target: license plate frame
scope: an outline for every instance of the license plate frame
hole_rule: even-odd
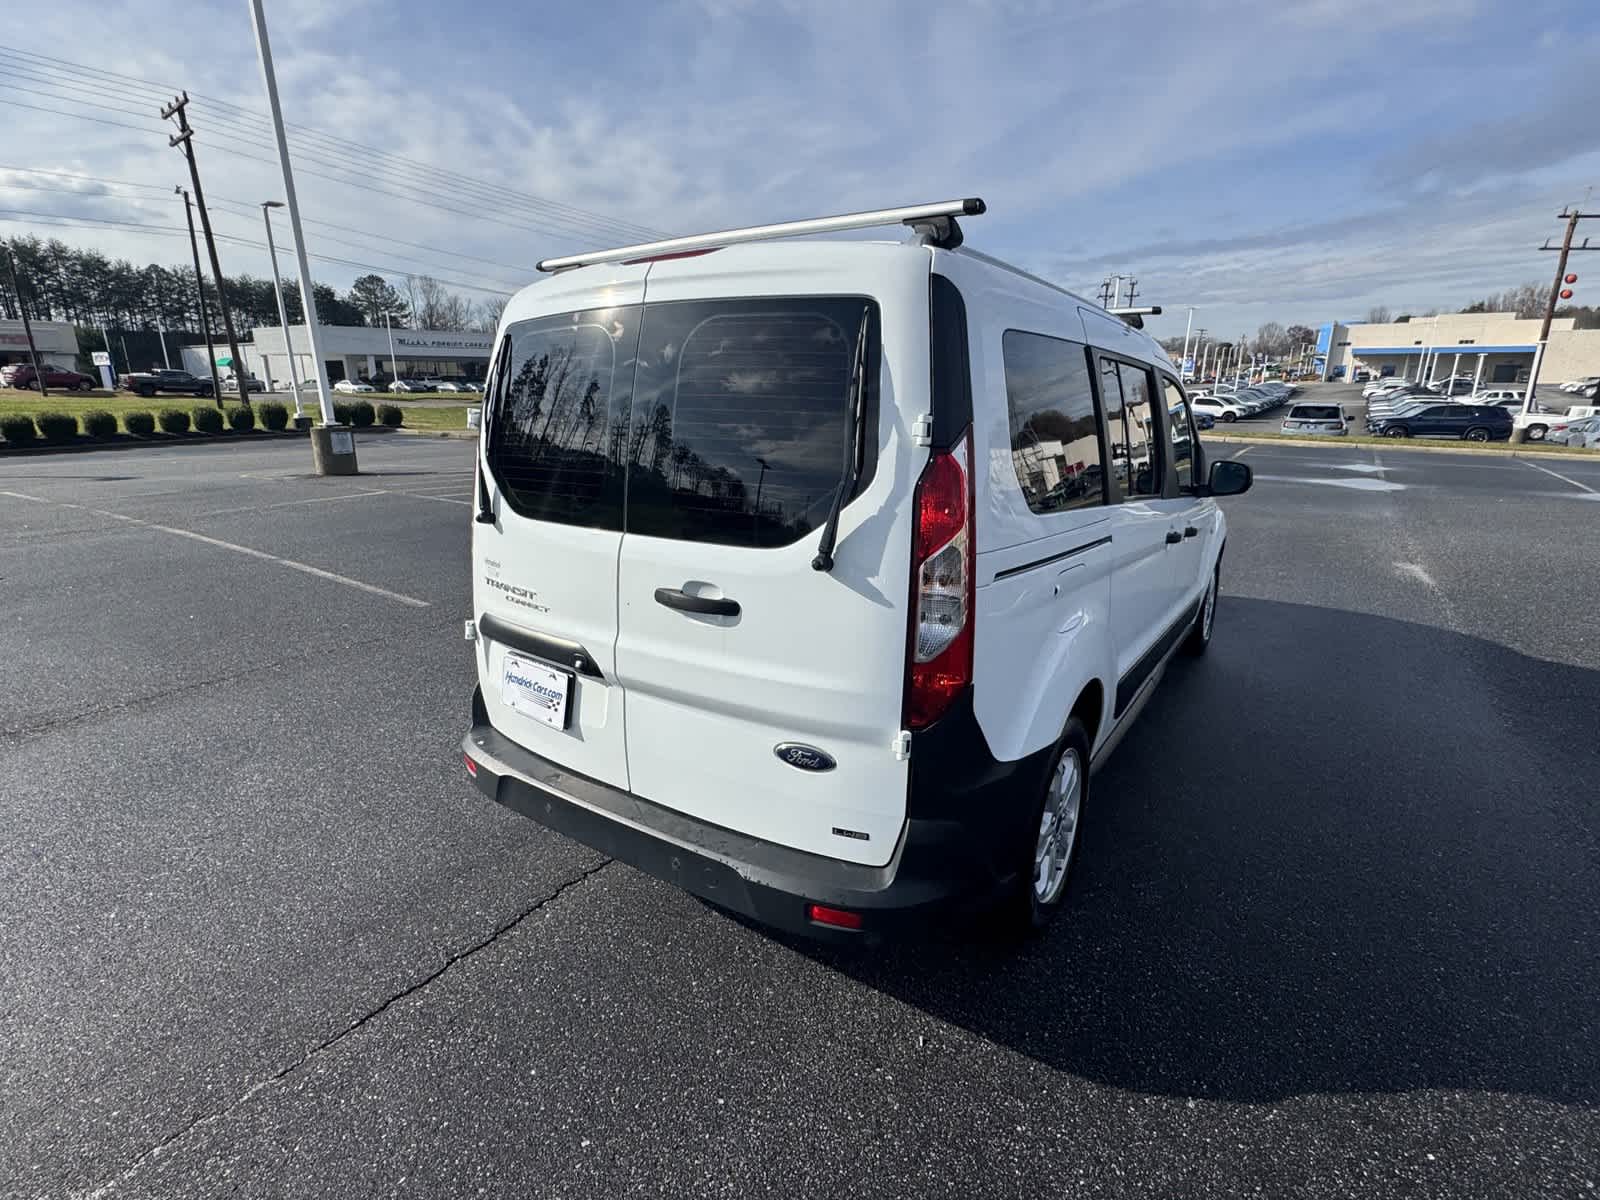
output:
[[[508,651],[503,656],[500,671],[500,694],[502,703],[520,715],[553,729],[563,731],[570,727],[575,674],[536,658]]]

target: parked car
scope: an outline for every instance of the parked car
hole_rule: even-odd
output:
[[[1227,520],[1214,498],[1249,488],[1248,463],[1206,460],[1203,446],[1169,417],[1186,406],[1173,365],[1153,339],[1082,298],[955,245],[937,229],[918,242],[758,242],[752,234],[709,237],[715,257],[662,257],[649,265],[651,300],[634,249],[597,253],[511,299],[497,356],[509,373],[542,357],[588,365],[552,381],[543,417],[527,405],[488,405],[476,451],[478,521],[470,525],[475,688],[463,752],[482,795],[733,911],[791,931],[851,940],[944,921],[960,909],[997,907],[1019,928],[1036,928],[1061,909],[1092,775],[1180,649],[1202,654],[1212,638]],[[675,418],[618,466],[588,423],[547,414],[592,408],[600,430],[628,417],[630,396],[648,397]]]
[[[411,379],[397,379],[390,384],[389,390],[394,393],[404,394],[409,393],[432,393],[435,389],[424,381]]]
[[[1381,436],[1396,438],[1420,437],[1451,438],[1480,442],[1509,439],[1512,429],[1512,417],[1504,408],[1456,403],[1426,404],[1404,413],[1397,413],[1378,422],[1374,431]]]
[[[1600,385],[1600,376],[1590,376],[1568,381],[1559,385],[1559,390],[1565,392],[1578,392],[1586,388],[1590,388]]]
[[[1580,418],[1585,414],[1555,413],[1543,410],[1523,412],[1520,407],[1511,413],[1514,429],[1524,429],[1527,441],[1545,441],[1552,433],[1563,433],[1571,421]]]
[[[484,389],[481,382],[474,380],[469,380],[460,382],[460,387],[462,391],[471,393],[482,394]]]
[[[1214,421],[1229,423],[1253,414],[1251,410],[1229,398],[1214,394],[1191,397],[1191,407],[1196,414],[1204,413],[1212,417]]]
[[[369,383],[347,379],[343,379],[332,385],[334,391],[346,394],[365,394],[374,393],[377,389]]]
[[[1281,432],[1294,433],[1343,436],[1348,434],[1348,425],[1342,408],[1335,404],[1298,403],[1292,406],[1282,421]]]
[[[147,372],[139,372],[124,374],[118,377],[119,389],[132,391],[141,396],[151,397],[160,394],[182,394],[194,396],[214,396],[213,384],[209,377],[203,378],[181,369],[158,369]]]
[[[1571,447],[1585,448],[1600,447],[1600,415],[1573,418],[1560,430],[1551,429],[1546,436],[1546,440],[1553,444],[1562,444]]]
[[[249,375],[246,379],[245,387],[246,394],[255,393],[263,393],[267,390],[264,382],[258,378]],[[230,375],[222,378],[221,385],[223,392],[237,394],[239,393],[239,382],[236,376]]]
[[[39,375],[43,375],[45,388],[86,392],[91,391],[100,385],[95,378],[77,371],[46,364],[37,373],[31,363],[12,363],[0,368],[0,383],[8,387],[31,390],[39,390]]]
[[[457,382],[452,380],[441,380],[435,385],[434,390],[441,393],[460,393],[467,390]]]

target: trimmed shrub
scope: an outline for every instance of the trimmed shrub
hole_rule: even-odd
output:
[[[350,423],[356,427],[369,427],[374,424],[375,416],[374,407],[370,402],[363,399],[357,401],[350,405]]]
[[[378,420],[386,427],[401,427],[403,423],[403,410],[396,405],[385,403],[379,405],[377,409]]]
[[[78,421],[73,415],[57,412],[44,412],[36,415],[34,420],[46,440],[55,443],[69,442],[75,439],[78,433]]]
[[[229,426],[236,432],[247,432],[255,429],[256,415],[250,405],[241,403],[228,408],[226,416]]]
[[[261,401],[256,406],[257,412],[262,424],[267,430],[276,431],[281,431],[287,428],[289,417],[288,407],[278,402],[272,401]]]
[[[333,407],[335,418],[335,423],[343,425],[353,424],[353,406],[351,402],[339,400],[334,400]]]
[[[170,434],[182,434],[188,432],[191,423],[189,414],[181,409],[173,408],[163,408],[157,415],[158,423],[163,431]]]
[[[37,431],[31,416],[6,416],[0,418],[0,433],[11,447],[29,445],[37,441]]]
[[[223,411],[212,405],[197,405],[191,410],[193,427],[196,432],[209,435],[220,434],[224,427]]]
[[[131,411],[124,414],[122,419],[124,428],[129,434],[144,437],[151,436],[154,432],[156,423],[154,415],[146,411]]]
[[[117,431],[117,421],[115,415],[103,410],[91,410],[82,415],[81,420],[84,432],[93,438],[104,438],[114,436]]]

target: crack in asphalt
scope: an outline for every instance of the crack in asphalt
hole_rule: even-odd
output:
[[[288,1065],[252,1085],[235,1099],[214,1112],[197,1117],[139,1154],[126,1169],[115,1177],[91,1189],[74,1192],[76,1200],[100,1200],[130,1180],[147,1164],[200,1128],[221,1121],[262,1091],[281,1082],[316,1058],[380,1017],[395,1005],[428,987],[459,963],[474,956],[516,929],[523,921],[552,904],[569,890],[583,883],[613,863],[611,858],[604,859],[560,884],[551,892],[537,899],[498,926],[483,938],[449,955],[437,969],[385,999],[338,1032],[317,1043]]]

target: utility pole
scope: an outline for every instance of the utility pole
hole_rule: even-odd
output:
[[[1135,297],[1137,293],[1137,279],[1131,276],[1128,279],[1128,287],[1127,306],[1131,308]]]
[[[283,207],[282,202],[268,200],[261,203],[274,284],[275,296],[283,334],[291,384],[293,390],[297,428],[300,422],[305,419],[302,405],[300,384],[278,267],[270,218],[270,209]],[[271,386],[269,369],[268,374],[267,387]]]
[[[244,363],[240,353],[225,293],[225,284],[204,198],[193,147],[193,131],[187,120],[186,109],[189,99],[185,91],[169,105],[160,110],[163,121],[177,116],[180,133],[169,136],[169,146],[182,148],[188,165],[194,190],[194,200],[199,210],[202,228],[206,241],[234,375],[238,382],[241,403],[248,404],[249,394],[245,384]],[[221,405],[220,388],[215,400]],[[213,379],[217,378],[213,364]]]
[[[204,277],[201,269],[190,197],[182,187],[175,187],[175,192],[183,196],[196,278],[200,317],[207,351],[207,359],[213,385],[213,401],[218,407],[222,407],[222,397],[216,364],[207,303],[204,292]]]
[[[1108,308],[1112,306],[1112,276],[1107,276],[1101,283],[1098,294],[1103,309]]]
[[[1572,245],[1579,220],[1600,218],[1600,213],[1583,211],[1574,208],[1563,210],[1558,216],[1567,221],[1554,278],[1545,311],[1528,384],[1524,397],[1524,413],[1534,411],[1534,400],[1540,372],[1558,300],[1564,298],[1562,293],[1570,253],[1593,250],[1600,250],[1600,246],[1590,246],[1588,236],[1578,245]],[[1540,251],[1556,250],[1547,239]]]
[[[24,326],[24,330],[35,378],[41,397],[48,396],[47,386],[45,376],[40,364],[31,328],[31,322],[12,251],[8,244],[6,252],[13,290],[16,296],[20,316]]]
[[[158,318],[156,322],[158,329],[158,336],[162,352],[164,365],[167,369],[171,369],[171,364],[167,346],[165,339],[164,323]]]

